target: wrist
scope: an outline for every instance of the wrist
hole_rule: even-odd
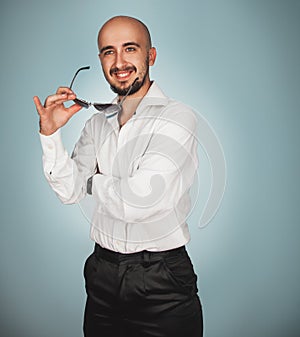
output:
[[[41,135],[46,136],[50,136],[54,134],[55,132],[56,131],[52,132],[46,132],[40,129],[39,132]]]
[[[39,133],[46,136],[49,136],[55,133],[59,128],[55,127],[55,125],[50,125],[52,124],[51,122],[49,126],[45,125],[47,123],[43,123],[40,121],[39,125],[40,129],[39,127]]]

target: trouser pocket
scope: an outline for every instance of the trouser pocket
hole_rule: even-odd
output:
[[[197,277],[194,271],[194,269],[189,257],[187,253],[177,256],[168,256],[164,257],[163,262],[166,271],[169,276],[170,280],[182,290],[192,294],[197,293],[198,289],[197,288]]]

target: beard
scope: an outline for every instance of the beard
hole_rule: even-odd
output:
[[[145,72],[143,78],[140,77],[142,76],[137,76],[138,80],[134,82],[134,84],[131,89],[129,96],[132,95],[140,90],[140,89],[144,84],[147,77],[149,73],[149,56],[147,56],[145,60],[144,66]],[[130,88],[132,86],[130,85],[125,88],[121,88],[110,84],[110,87],[112,91],[120,96],[125,96]],[[137,71],[136,67],[132,66],[133,67],[128,67],[122,70],[133,70],[131,71],[137,72]],[[113,75],[113,73],[118,71],[121,69],[115,68],[114,68],[110,70],[110,75]]]
[[[140,81],[140,77],[137,81],[135,81],[132,87],[128,96],[132,95],[140,90],[140,88],[144,85],[146,78],[148,74],[148,70],[141,80]],[[130,88],[132,86],[130,85],[126,88],[119,88],[115,86],[111,85],[110,87],[112,91],[120,96],[125,96]]]

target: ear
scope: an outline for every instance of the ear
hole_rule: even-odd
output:
[[[156,49],[155,47],[151,47],[149,50],[149,66],[153,66],[155,62],[156,58]]]
[[[98,56],[101,66],[102,67],[103,67],[102,60],[102,56],[101,58],[102,54],[99,53]]]

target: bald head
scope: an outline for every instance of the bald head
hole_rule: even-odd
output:
[[[98,34],[98,43],[99,51],[101,50],[102,46],[102,38],[105,33],[109,32],[109,30],[113,28],[120,27],[121,30],[125,29],[125,30],[130,28],[135,30],[141,34],[143,35],[144,40],[146,44],[146,48],[149,49],[152,47],[152,43],[150,33],[146,25],[141,21],[135,18],[127,16],[115,16],[107,21],[101,28]]]
[[[142,96],[147,92],[151,84],[149,73],[149,67],[154,65],[156,57],[156,49],[151,44],[151,40],[149,32],[146,26],[140,21],[134,18],[126,16],[116,16],[107,21],[101,28],[98,35],[98,39],[99,57],[104,75],[106,79],[111,86],[112,90],[121,96],[125,95],[131,85],[135,83],[130,92],[131,96],[135,94]]]

